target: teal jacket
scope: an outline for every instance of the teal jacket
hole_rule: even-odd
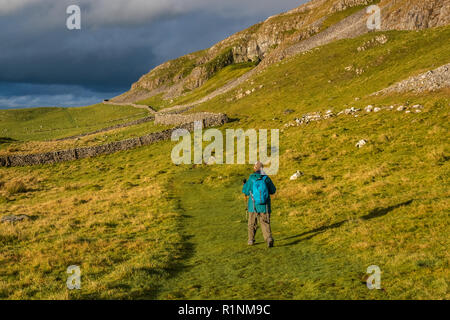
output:
[[[250,192],[252,188],[253,182],[258,179],[262,175],[258,172],[251,174],[249,178],[245,184],[244,185],[242,191],[245,195],[249,197],[248,202],[248,211],[250,212],[265,213],[266,211],[266,205],[256,205],[255,209],[254,206]],[[265,179],[268,189],[270,195],[271,195],[276,193],[276,187],[268,176],[267,175]],[[269,197],[268,203],[267,205],[268,213],[271,213],[271,205],[270,196]]]

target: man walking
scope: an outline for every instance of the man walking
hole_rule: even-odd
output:
[[[270,195],[275,194],[276,188],[270,178],[263,172],[263,164],[259,161],[254,164],[254,172],[245,183],[242,191],[248,198],[248,210],[249,214],[248,223],[248,245],[253,245],[255,241],[255,236],[258,225],[258,219],[261,226],[264,239],[268,247],[273,247],[274,243],[274,240],[272,236],[270,223],[271,205]]]

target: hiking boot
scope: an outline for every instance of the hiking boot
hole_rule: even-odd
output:
[[[249,240],[248,243],[249,246],[253,246],[254,245],[254,241]]]
[[[267,246],[268,248],[272,248],[274,245],[274,240],[272,239],[267,242]]]

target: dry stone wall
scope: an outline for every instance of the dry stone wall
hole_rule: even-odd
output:
[[[102,145],[65,150],[36,154],[20,155],[0,156],[0,166],[6,167],[27,166],[56,163],[94,157],[132,149],[142,146],[150,145],[159,141],[164,141],[170,139],[174,130],[181,129],[186,129],[193,132],[194,126],[194,121],[201,120],[204,127],[218,126],[223,124],[228,121],[228,117],[224,114],[203,114],[202,116],[194,115],[190,115],[184,116],[184,122],[172,129],[165,130],[160,132],[152,133],[144,136],[110,143]]]

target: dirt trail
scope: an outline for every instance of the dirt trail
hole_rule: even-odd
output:
[[[104,101],[101,103],[111,105],[127,106],[131,106],[136,108],[143,109],[147,110],[150,114],[154,114],[157,112],[151,106],[145,105],[141,105],[129,102],[125,102],[123,103],[108,101]]]

